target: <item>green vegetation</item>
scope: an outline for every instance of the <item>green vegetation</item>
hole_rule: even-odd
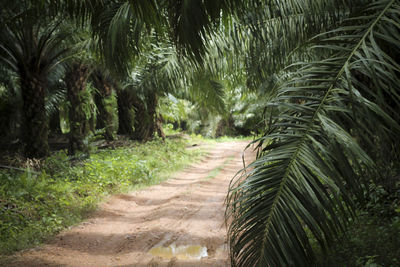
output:
[[[319,255],[318,266],[354,266],[373,267],[386,266],[395,267],[400,265],[400,228],[399,217],[392,221],[383,220],[378,216],[371,216],[367,214],[359,215],[357,222],[351,225],[345,233],[345,235],[340,237],[339,239],[331,244],[332,248],[328,254],[323,255]]]
[[[392,180],[392,183],[386,184],[386,187],[374,185],[371,181],[370,191],[368,195],[367,202],[357,210],[357,215],[354,221],[351,221],[347,230],[332,241],[329,251],[326,254],[321,251],[317,254],[317,266],[367,266],[372,267],[387,266],[394,267],[400,265],[400,182]],[[317,242],[314,238],[313,242]]]
[[[44,239],[63,229],[80,221],[97,208],[96,204],[109,194],[125,192],[160,182],[173,172],[198,159],[204,152],[199,149],[184,150],[188,143],[181,140],[168,140],[164,142],[157,140],[141,144],[132,142],[127,146],[121,148],[100,150],[93,153],[89,159],[77,161],[68,157],[64,151],[60,151],[49,157],[35,171],[28,169],[24,172],[9,171],[1,170],[0,175],[0,254],[7,253],[37,245]]]

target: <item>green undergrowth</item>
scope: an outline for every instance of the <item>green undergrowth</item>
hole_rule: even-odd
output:
[[[0,170],[0,254],[9,254],[14,251],[32,247],[39,244],[45,239],[65,228],[79,222],[96,209],[97,204],[107,195],[139,189],[149,185],[155,184],[167,178],[170,174],[199,159],[206,153],[200,149],[185,149],[190,140],[185,141],[180,139],[168,140],[164,142],[159,140],[148,142],[144,144],[132,143],[126,147],[114,149],[99,150],[91,155],[89,159],[80,160],[69,158],[64,151],[58,152],[45,160],[41,167],[33,171],[28,169],[24,172],[12,170]]]
[[[392,183],[385,187],[371,182],[368,192],[365,193],[367,202],[357,211],[357,215],[355,220],[351,222],[350,226],[345,233],[339,236],[331,243],[329,252],[325,254],[321,253],[318,256],[318,262],[317,266],[330,267],[344,266],[355,267],[395,267],[400,266],[400,182],[395,177]]]
[[[345,235],[341,236],[331,245],[332,247],[329,253],[325,255],[321,255],[317,266],[332,267],[342,266],[359,267],[395,267],[400,266],[400,221],[398,218],[390,221],[365,213],[358,217],[357,221],[346,231]]]

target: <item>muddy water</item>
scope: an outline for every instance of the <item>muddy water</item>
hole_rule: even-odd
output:
[[[171,259],[174,257],[178,258],[176,259],[186,260],[188,259],[199,260],[204,257],[208,256],[206,247],[197,245],[181,246],[176,247],[175,243],[170,245],[171,246],[165,247],[154,247],[148,251],[148,252],[154,256],[159,256],[165,259]]]

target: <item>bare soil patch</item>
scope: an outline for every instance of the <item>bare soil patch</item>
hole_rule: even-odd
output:
[[[242,159],[242,153],[248,141],[236,141],[209,145],[209,154],[204,160],[180,172],[161,184],[140,191],[110,197],[93,217],[78,225],[57,235],[54,239],[43,246],[18,253],[11,258],[10,266],[137,266],[229,266],[228,253],[226,239],[226,227],[224,223],[224,202],[230,180],[243,166]],[[153,255],[148,252],[155,247],[184,247],[186,246],[205,247],[207,254],[199,259],[174,256],[169,258]],[[246,153],[246,159],[251,159],[253,156],[250,149]]]

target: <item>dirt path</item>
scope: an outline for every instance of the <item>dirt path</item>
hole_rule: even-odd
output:
[[[242,152],[248,141],[220,143],[210,146],[210,154],[203,161],[175,174],[172,178],[160,184],[141,191],[111,197],[92,218],[73,228],[60,234],[52,241],[43,246],[20,253],[12,261],[11,266],[117,266],[229,266],[226,239],[226,228],[224,224],[224,201],[230,180],[238,170],[242,168]],[[167,255],[173,251],[175,255]],[[245,156],[250,159],[250,154]]]

